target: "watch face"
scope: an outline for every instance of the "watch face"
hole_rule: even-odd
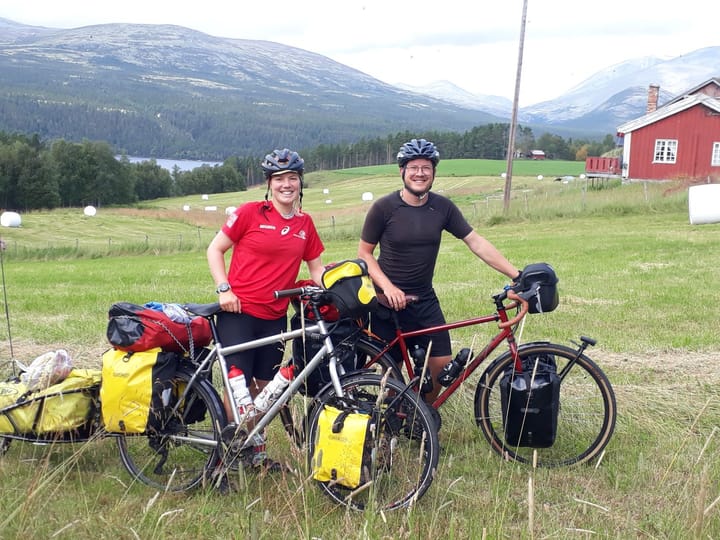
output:
[[[225,283],[222,284],[217,287],[217,292],[225,292],[229,290],[230,290],[230,288],[229,284]]]

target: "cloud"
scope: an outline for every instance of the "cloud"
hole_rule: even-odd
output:
[[[115,4],[86,0],[7,2],[0,16],[25,24],[67,28],[114,22],[180,25],[219,37],[269,40],[321,54],[391,84],[401,82],[416,86],[445,79],[473,93],[513,96],[516,71],[522,8],[521,2],[468,2],[464,0],[364,0],[357,2],[318,0],[301,4],[288,0],[276,0],[270,3],[205,0],[200,4],[139,0],[125,0],[120,11]],[[606,0],[592,7],[573,0],[528,0],[521,94],[521,106],[556,97],[598,71],[629,59],[645,56],[675,57],[703,47],[720,44],[714,16],[717,5],[709,0],[684,0],[680,9],[664,9],[631,0]]]

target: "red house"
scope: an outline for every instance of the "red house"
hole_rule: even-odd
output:
[[[652,84],[649,89],[647,114],[618,127],[618,135],[623,137],[623,153],[622,178],[632,180],[663,180],[682,179],[720,182],[720,78],[713,78],[680,95],[662,106],[657,108],[659,87]]]

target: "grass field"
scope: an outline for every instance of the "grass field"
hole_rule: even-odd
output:
[[[206,491],[179,495],[163,494],[133,483],[121,465],[112,440],[50,448],[14,443],[0,462],[1,538],[360,538],[720,538],[720,383],[718,333],[720,276],[717,271],[720,225],[689,225],[686,192],[669,184],[592,185],[578,179],[564,183],[554,178],[579,173],[571,163],[552,169],[523,171],[515,165],[510,214],[502,214],[503,167],[468,176],[472,163],[443,162],[434,189],[456,200],[475,227],[519,266],[541,261],[552,263],[560,277],[561,305],[553,313],[527,317],[521,340],[545,339],[565,343],[585,333],[599,340],[589,354],[608,374],[618,399],[618,426],[602,461],[591,466],[545,470],[504,462],[489,449],[471,414],[476,375],[442,408],[441,465],[430,491],[412,510],[383,515],[345,512],[324,499],[302,471],[302,456],[292,449],[277,425],[271,430],[272,455],[292,463],[300,472],[283,477],[245,477],[238,492],[225,497]],[[81,208],[23,214],[23,227],[3,230],[3,289],[6,311],[0,326],[0,358],[8,375],[11,355],[26,362],[49,350],[66,347],[80,366],[97,368],[107,344],[104,335],[108,307],[115,301],[212,301],[215,297],[203,250],[224,219],[224,208],[264,197],[258,188],[243,193],[154,201],[139,208],[100,208],[95,218],[83,217]],[[366,207],[361,194],[371,192],[375,198],[401,186],[394,166],[308,174],[303,207],[314,217],[326,245],[325,262],[354,257]],[[458,241],[449,237],[443,242],[435,283],[449,320],[491,312],[490,295],[502,288],[506,280],[483,265]],[[488,339],[493,329],[453,333],[454,348]]]

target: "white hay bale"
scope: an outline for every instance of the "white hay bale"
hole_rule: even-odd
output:
[[[96,215],[97,211],[95,207],[93,206],[86,206],[83,211],[84,215],[90,217],[92,217]]]
[[[21,226],[21,221],[22,223],[21,217],[18,213],[14,212],[3,212],[0,216],[0,225],[7,227],[17,227]]]
[[[688,191],[688,196],[689,218],[691,224],[707,224],[720,222],[720,184],[704,184],[700,185],[691,186]]]
[[[371,201],[373,200],[373,196],[372,192],[364,192],[362,195],[362,200],[365,201]]]

